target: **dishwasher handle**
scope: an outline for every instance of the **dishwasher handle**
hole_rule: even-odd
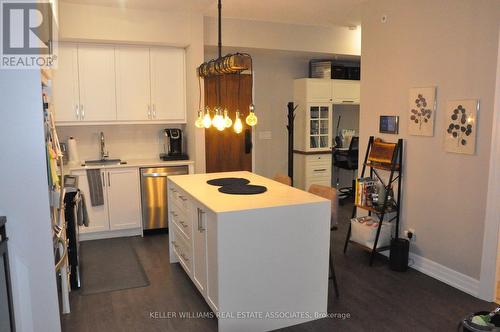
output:
[[[164,177],[176,175],[184,175],[188,173],[177,173],[179,172],[168,173],[164,172],[166,173],[143,173],[142,176],[145,177]]]

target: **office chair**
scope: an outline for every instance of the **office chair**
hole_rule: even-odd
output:
[[[358,157],[359,141],[359,137],[352,137],[348,150],[333,149],[333,157],[334,167],[338,170],[342,169],[349,170],[353,172],[353,184],[351,187],[347,187],[339,188],[338,190],[340,194],[338,199],[345,199],[350,197],[354,197],[354,184],[355,180],[356,172],[358,168]],[[337,186],[339,182],[339,171],[337,171]]]

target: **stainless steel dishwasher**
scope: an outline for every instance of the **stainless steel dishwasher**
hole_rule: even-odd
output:
[[[177,175],[188,174],[188,166],[172,166],[170,167],[146,168],[141,168],[140,172],[141,176],[141,188],[142,210],[143,226],[144,230],[168,228],[168,208],[167,180],[168,176]]]

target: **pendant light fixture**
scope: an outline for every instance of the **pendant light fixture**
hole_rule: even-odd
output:
[[[199,107],[197,119],[195,123],[195,127],[208,129],[212,126],[221,131],[232,126],[236,133],[241,133],[243,129],[240,112],[237,108],[234,121],[229,116],[229,111],[227,107],[223,107],[220,96],[221,96],[220,80],[222,75],[231,74],[236,74],[240,75],[242,71],[250,70],[252,79],[252,90],[253,88],[253,63],[250,55],[241,53],[229,54],[222,58],[222,21],[221,17],[222,11],[222,1],[218,0],[218,58],[211,60],[200,65],[197,69],[197,73],[199,78],[200,102],[201,105],[201,78],[217,76],[216,87],[216,105],[213,110],[215,116],[211,118],[211,109],[207,106],[204,111]],[[258,120],[255,114],[255,107],[253,103],[253,93],[252,95],[252,102],[249,107],[249,113],[245,120],[248,126],[255,126]],[[240,98],[240,76],[238,76],[238,102]],[[227,80],[226,83],[226,97],[227,95]]]

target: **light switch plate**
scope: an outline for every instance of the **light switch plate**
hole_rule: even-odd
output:
[[[259,132],[259,139],[264,140],[271,140],[272,138],[272,132],[270,131],[261,131],[263,132]]]

